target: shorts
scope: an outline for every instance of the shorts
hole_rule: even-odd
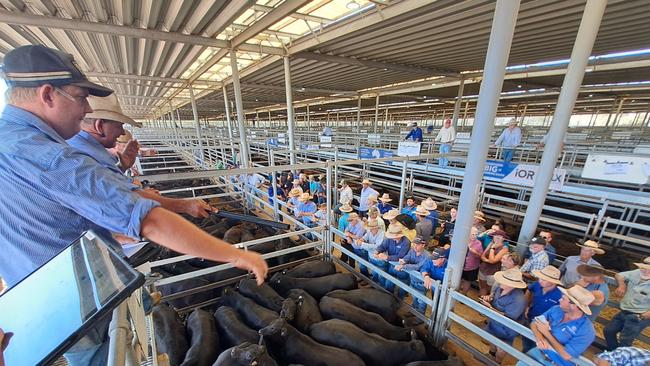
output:
[[[466,281],[472,282],[477,280],[479,272],[479,269],[477,268],[473,270],[463,271],[461,277],[461,278]]]
[[[487,275],[484,273],[480,271],[479,271],[478,275],[478,279],[487,282],[488,286],[492,286],[494,283],[494,275]]]

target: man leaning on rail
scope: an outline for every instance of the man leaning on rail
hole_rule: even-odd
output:
[[[3,228],[0,232],[0,246],[4,249],[0,259],[0,273],[10,286],[14,285],[79,237],[82,232],[92,229],[104,234],[112,232],[135,238],[145,237],[179,252],[217,261],[230,262],[236,267],[253,271],[260,284],[266,276],[268,269],[264,259],[257,253],[242,251],[206,233],[174,213],[160,207],[157,202],[143,198],[131,191],[128,183],[86,155],[71,147],[65,142],[80,131],[80,123],[86,114],[92,111],[87,100],[88,94],[104,97],[111,94],[112,90],[90,82],[75,64],[71,55],[39,45],[31,45],[17,48],[6,54],[2,72],[8,87],[8,102],[0,117],[0,190],[0,216]],[[107,362],[108,342],[107,333],[98,331],[85,338],[66,354],[70,365],[103,365]]]

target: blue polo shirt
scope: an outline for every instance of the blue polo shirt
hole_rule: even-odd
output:
[[[404,235],[398,241],[394,239],[385,238],[381,245],[376,249],[377,253],[382,253],[386,252],[388,256],[388,261],[397,261],[402,258],[407,254],[410,249],[410,242]]]
[[[349,213],[345,213],[341,215],[338,222],[338,229],[341,231],[345,232],[346,229],[349,224],[348,220]]]
[[[365,229],[363,221],[359,220],[358,221],[355,225],[351,225],[349,222],[345,230],[345,232],[349,232],[354,235],[354,236],[359,238],[364,236],[366,230]]]
[[[406,214],[410,216],[414,219],[416,219],[415,211],[416,211],[417,206],[415,205],[411,206],[406,206],[403,208],[402,209],[400,213],[402,214]]]
[[[139,239],[142,219],[159,203],[141,197],[133,192],[128,181],[102,166],[92,157],[70,146],[56,131],[35,115],[23,109],[7,104],[0,117],[0,178],[0,219],[3,224],[0,230],[0,246],[2,250],[0,257],[0,274],[11,287],[53,257],[87,230],[95,230],[101,235],[109,237],[111,231]]]
[[[402,258],[404,262],[403,270],[419,270],[430,257],[430,253],[425,250],[420,254],[416,253],[415,249],[410,249],[408,253]]]
[[[494,298],[491,305],[497,310],[503,312],[505,316],[515,321],[520,322],[523,318],[524,312],[527,306],[527,302],[524,293],[521,289],[516,288],[509,292],[508,294],[501,296],[502,289],[498,286],[494,293]],[[493,319],[489,319],[487,329],[490,333],[503,340],[511,343],[518,334],[516,331]]]
[[[436,210],[430,210],[428,216],[425,217],[432,222],[433,227],[433,231],[434,233],[438,226],[439,214],[440,213]]]
[[[544,313],[552,307],[558,305],[559,301],[562,296],[562,293],[557,286],[544,294],[542,288],[538,281],[528,285],[528,289],[531,293],[532,297],[528,313],[528,319],[531,320]]]
[[[421,128],[420,127],[416,127],[410,130],[410,131],[405,138],[406,140],[411,139],[413,140],[411,141],[422,142],[423,140],[423,132]]]
[[[591,321],[595,321],[604,307],[607,305],[609,297],[610,292],[609,287],[606,282],[598,284],[588,284],[585,288],[591,292],[596,291],[601,291],[604,295],[605,301],[599,305],[590,305],[589,307],[592,313],[591,315],[588,315],[588,317]]]
[[[307,201],[305,202],[301,202],[296,206],[295,213],[297,215],[300,213],[314,213],[317,211],[317,207],[315,203],[312,201]],[[314,218],[309,216],[302,216],[301,219],[305,224],[310,224],[314,222]]]
[[[578,319],[563,323],[561,323],[564,313],[559,305],[551,308],[544,315],[550,325],[551,333],[573,358],[581,356],[586,349],[591,345],[595,338],[595,331],[592,322],[584,315]],[[560,366],[572,366],[576,364],[572,362],[564,360],[558,353],[553,350],[542,350],[547,357]]]
[[[431,278],[435,280],[442,281],[444,278],[445,271],[447,267],[448,261],[445,260],[444,264],[442,266],[438,266],[434,265],[433,261],[430,256],[424,263],[420,269],[420,273],[427,273]]]
[[[366,187],[368,188],[362,188],[360,193],[359,206],[359,211],[367,211],[369,207],[368,204],[368,197],[372,195],[378,196],[378,192],[372,188],[370,187]]]
[[[380,201],[380,202],[377,203],[377,207],[379,211],[382,215],[395,208],[394,206],[388,203],[384,203]]]

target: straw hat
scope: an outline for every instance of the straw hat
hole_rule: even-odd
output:
[[[380,201],[385,202],[390,202],[393,200],[390,198],[388,193],[384,193],[379,199]]]
[[[345,203],[338,209],[342,212],[348,213],[353,211],[353,209],[349,203]]]
[[[527,287],[527,283],[523,281],[521,271],[518,269],[510,269],[505,271],[499,271],[494,274],[494,279],[497,283],[516,288],[520,288],[522,289]]]
[[[400,224],[390,224],[387,229],[385,236],[386,238],[395,239],[401,238],[403,235],[402,231],[404,227]]]
[[[429,197],[421,202],[421,206],[425,209],[430,211],[432,210],[436,210],[437,208],[437,204],[433,199]]]
[[[123,135],[121,135],[117,138],[117,142],[120,143],[128,143],[131,139],[132,141],[133,137],[130,131],[126,130],[125,130]]]
[[[368,179],[363,179],[362,184],[372,185],[372,182]]]
[[[375,202],[376,204],[377,200],[377,196],[375,195],[369,195],[367,199],[369,203],[371,202]]]
[[[138,127],[142,127],[142,124],[137,122],[124,114],[116,94],[114,93],[105,97],[101,97],[89,95],[87,99],[89,104],[93,111],[94,112],[86,114],[85,118],[96,119],[103,119],[113,121]]]
[[[532,274],[539,279],[542,279],[547,281],[558,285],[562,285],[562,282],[560,281],[561,273],[559,269],[553,266],[549,265],[540,270],[536,270],[532,271]]]
[[[359,215],[356,213],[350,213],[347,218],[348,221],[351,221],[359,218]]]
[[[604,269],[600,266],[595,266],[583,264],[580,264],[576,269],[577,271],[581,276],[588,277],[604,276]]]
[[[303,193],[301,189],[299,188],[294,188],[292,189],[291,189],[288,195],[290,197],[297,197],[301,195]]]
[[[302,202],[307,202],[309,200],[313,198],[308,192],[306,192],[301,194],[300,195],[298,199]]]
[[[633,263],[641,269],[650,270],[650,257],[646,257],[643,261],[642,263]]]
[[[605,252],[604,250],[600,248],[599,244],[596,241],[592,240],[587,240],[582,244],[576,243],[579,247],[591,249],[597,254],[604,254]]]
[[[399,214],[399,211],[396,209],[392,209],[382,215],[382,218],[387,220],[391,220],[396,218]]]
[[[367,229],[378,228],[379,226],[377,220],[368,220],[366,224]]]
[[[346,180],[340,180],[339,184],[340,186],[344,186],[348,184],[344,181]]]
[[[480,211],[475,211],[474,214],[474,219],[477,219],[485,222],[486,220],[485,216],[484,218],[484,213]]]
[[[419,205],[416,207],[415,214],[418,215],[423,216],[427,216],[429,215],[429,211],[424,208],[423,206]]]
[[[568,289],[559,288],[562,293],[567,296],[568,299],[582,310],[585,314],[590,315],[592,314],[589,306],[595,299],[594,295],[588,290],[578,285],[576,285]]]

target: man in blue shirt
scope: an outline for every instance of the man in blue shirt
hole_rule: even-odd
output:
[[[422,142],[423,140],[423,132],[421,128],[417,126],[417,125],[416,121],[411,124],[412,128],[411,131],[408,133],[404,140],[406,140],[410,139],[413,141],[418,142]]]
[[[315,203],[311,200],[312,196],[307,192],[305,192],[298,197],[299,203],[296,207],[296,217],[308,226],[314,226],[315,218],[314,220],[314,215],[318,209]]]
[[[509,164],[512,160],[516,147],[521,143],[522,133],[521,129],[517,125],[518,123],[514,118],[509,121],[507,129],[504,129],[498,138],[492,146],[492,147],[503,146],[503,157],[504,163]]]
[[[356,239],[362,238],[365,233],[364,223],[361,219],[359,215],[355,213],[350,213],[348,217],[348,224],[344,232],[345,238],[342,242],[342,246],[350,251],[354,251],[352,244]],[[351,265],[349,266],[355,267],[357,261],[346,255],[347,262]]]
[[[380,202],[376,205],[381,215],[395,208],[394,206],[389,203],[393,200],[390,198],[388,193],[384,193],[379,199]]]
[[[549,265],[540,270],[533,271],[533,274],[538,280],[528,286],[527,298],[529,306],[525,318],[525,324],[530,324],[533,319],[544,313],[552,307],[558,305],[562,294],[558,287],[561,283],[560,279],[561,275],[560,271],[555,267]],[[535,343],[526,337],[522,337],[523,352],[526,352],[534,347]]]
[[[445,271],[447,267],[447,251],[442,248],[436,248],[428,259],[424,261],[419,270],[421,273],[422,279],[417,276],[412,275],[410,279],[412,287],[426,296],[427,290],[432,288],[434,280],[441,282],[444,278]],[[424,314],[426,310],[427,304],[414,297],[412,305],[416,310]]]
[[[415,237],[412,243],[412,247],[406,255],[397,262],[400,264],[389,266],[389,273],[406,283],[410,276],[407,271],[418,271],[422,266],[430,257],[430,253],[425,250],[427,241],[420,237]],[[392,292],[395,286],[392,282],[386,281],[386,289],[391,292]],[[402,288],[398,288],[398,298],[403,299],[406,293]]]
[[[416,218],[415,211],[417,207],[415,204],[415,200],[414,197],[407,197],[406,200],[406,204],[399,213],[403,214],[407,214],[413,218],[415,220]]]
[[[387,272],[390,261],[397,261],[405,256],[408,252],[410,248],[410,242],[403,234],[403,226],[397,223],[389,225],[385,234],[385,238],[381,245],[377,247],[376,252],[369,256],[369,261],[381,269]],[[377,272],[373,272],[373,280],[377,282],[384,287],[386,280],[382,277]]]
[[[421,202],[421,206],[429,212],[429,215],[425,218],[431,221],[432,225],[432,235],[435,235],[436,231],[438,227],[439,212],[437,210],[437,203],[433,199],[429,197]]]
[[[11,287],[53,257],[87,230],[94,230],[101,234],[115,233],[136,238],[145,237],[176,251],[216,261],[231,262],[237,267],[254,271],[260,284],[265,279],[268,268],[260,254],[242,251],[204,232],[179,216],[132,192],[128,183],[86,155],[71,147],[65,142],[80,131],[80,122],[87,113],[92,112],[87,100],[88,95],[108,96],[111,90],[90,82],[77,67],[71,55],[39,45],[18,47],[5,55],[3,70],[8,89],[8,102],[0,117],[0,172],[0,220],[4,223],[0,235],[0,245],[4,251],[0,259],[0,274]],[[107,333],[77,343],[66,355],[70,365],[105,365],[108,348]]]
[[[379,227],[378,220],[382,219],[369,219],[366,226],[366,231],[362,238],[358,238],[351,243],[354,249],[354,253],[367,260],[368,258],[368,253],[375,253],[376,248],[380,246],[384,239],[384,231]],[[359,268],[361,273],[367,276],[369,275],[366,265],[359,264]]]
[[[362,218],[367,217],[367,212],[369,208],[369,197],[373,195],[376,199],[379,193],[371,187],[372,183],[369,179],[364,179],[362,182],[362,187],[360,193],[359,204],[359,208],[358,213]]]
[[[579,286],[574,286],[567,290],[560,288],[563,294],[559,304],[553,307],[540,316],[534,319],[531,326],[537,346],[526,353],[543,365],[552,365],[567,366],[576,365],[570,360],[580,356],[591,345],[595,338],[595,331],[592,323],[585,314],[590,315],[589,305],[594,299],[593,295],[587,290]],[[526,366],[525,362],[519,361],[516,366]]]

